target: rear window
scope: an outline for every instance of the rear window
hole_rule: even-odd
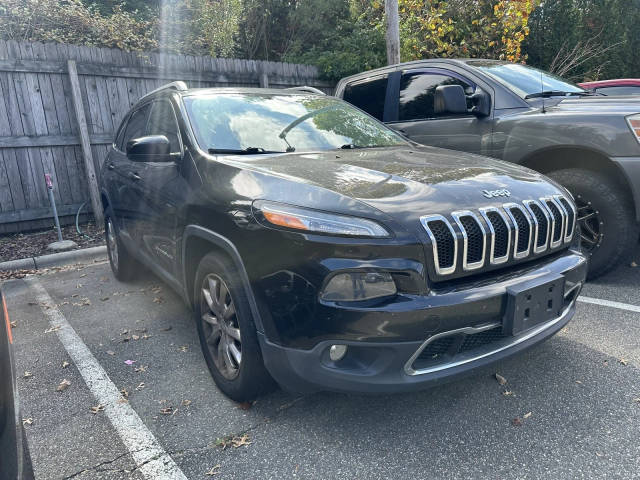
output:
[[[352,84],[346,86],[343,96],[344,100],[361,109],[373,116],[379,120],[383,121],[384,107],[386,94],[388,75],[382,75],[368,80]]]

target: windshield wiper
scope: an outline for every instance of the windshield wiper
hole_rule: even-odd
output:
[[[261,147],[249,147],[242,149],[235,149],[213,148],[209,148],[207,153],[214,154],[225,154],[236,155],[259,154],[265,154],[282,153],[286,153],[281,151],[274,151],[266,150]]]
[[[561,91],[550,90],[546,91],[538,92],[529,94],[524,97],[526,99],[546,97],[557,96],[578,95],[589,94],[586,92],[569,92]]]

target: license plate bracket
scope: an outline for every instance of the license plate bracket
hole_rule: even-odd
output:
[[[507,335],[516,335],[537,325],[556,318],[561,315],[563,307],[565,277],[559,274],[552,274],[521,283],[507,288],[507,304],[503,321],[503,333]]]

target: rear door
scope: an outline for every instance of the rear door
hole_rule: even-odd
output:
[[[125,240],[130,242],[136,238],[135,232],[136,218],[138,214],[140,201],[139,190],[137,186],[139,165],[126,157],[126,143],[132,139],[140,137],[145,134],[151,104],[146,104],[132,112],[124,132],[121,144],[115,149],[110,157],[107,168],[113,167],[114,174],[114,185],[111,194],[112,207],[115,215],[119,232]]]
[[[400,76],[397,91],[390,94],[394,97],[397,108],[389,108],[390,114],[385,116],[385,121],[391,126],[418,143],[481,154],[487,154],[491,149],[491,141],[492,123],[491,116],[482,118],[470,113],[453,115],[436,111],[434,103],[435,91],[439,85],[461,85],[468,96],[472,95],[479,87],[475,82],[456,72],[440,68],[423,68],[395,73]],[[469,111],[472,106],[469,98],[468,103]]]

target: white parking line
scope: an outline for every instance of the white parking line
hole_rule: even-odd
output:
[[[90,390],[100,404],[104,405],[104,412],[133,458],[139,471],[148,479],[159,480],[186,480],[188,479],[147,428],[138,415],[128,403],[121,401],[121,394],[102,367],[57,307],[52,299],[36,277],[28,277],[26,280],[34,292],[36,299],[52,328],[57,328],[56,332],[62,344],[72,359]]]
[[[583,296],[579,296],[577,300],[579,302],[604,306],[635,312],[640,313],[640,306],[634,305],[613,301]]]

